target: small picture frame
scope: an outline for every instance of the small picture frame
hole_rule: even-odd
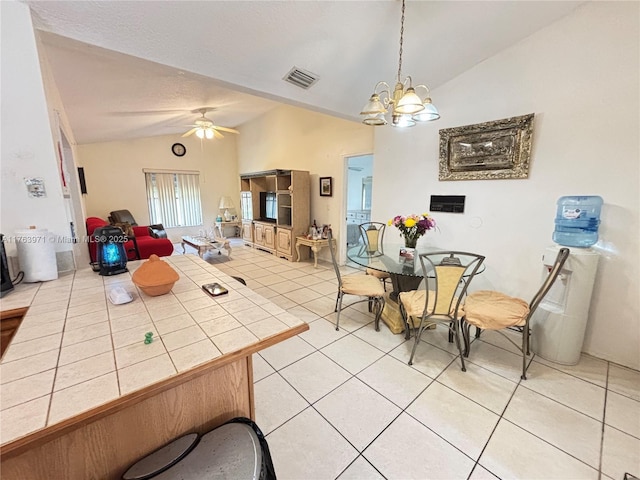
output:
[[[320,177],[319,181],[320,183],[320,196],[332,196],[332,177]]]
[[[401,247],[399,254],[399,263],[402,263],[406,265],[414,265],[414,261],[416,249],[407,247]]]
[[[328,234],[331,227],[331,225],[329,224],[324,224],[322,228],[322,232],[321,237],[323,239],[328,239]]]

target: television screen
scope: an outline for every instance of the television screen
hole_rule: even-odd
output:
[[[260,192],[260,216],[261,220],[268,221],[276,222],[277,216],[277,201],[275,192]]]

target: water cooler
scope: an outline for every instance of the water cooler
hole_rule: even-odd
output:
[[[530,321],[531,335],[531,348],[534,353],[545,359],[559,364],[574,365],[579,361],[584,339],[593,289],[598,266],[599,254],[590,247],[597,242],[602,198],[594,196],[576,196],[559,198],[553,240],[560,245],[547,248],[544,252],[542,277],[546,278],[562,245],[570,248],[570,255],[563,267],[556,282],[538,307]]]

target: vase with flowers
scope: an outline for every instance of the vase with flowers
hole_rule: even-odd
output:
[[[436,224],[435,220],[427,212],[420,215],[413,214],[406,216],[396,216],[388,222],[388,226],[395,226],[400,231],[400,235],[404,238],[405,247],[410,248],[415,248],[417,243],[418,239],[428,231],[435,228]]]

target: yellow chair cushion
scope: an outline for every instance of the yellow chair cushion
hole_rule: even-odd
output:
[[[390,274],[386,272],[381,271],[369,268],[366,269],[366,274],[369,275],[373,276],[379,279],[383,279],[390,278]]]
[[[426,291],[424,290],[412,290],[414,291],[402,292],[398,295],[408,315],[414,317],[421,317],[424,312]],[[434,308],[435,291],[429,289],[429,298],[428,313],[431,314]],[[450,315],[455,315],[455,306],[459,298],[455,297],[452,301]],[[462,306],[459,310],[459,317],[463,315]]]
[[[519,298],[509,296],[500,292],[484,290],[472,293],[468,296],[464,305],[464,313],[466,321],[470,324],[486,330],[497,330],[513,326],[521,326],[525,325],[526,318],[529,313],[529,307],[528,303]]]
[[[342,278],[342,293],[372,297],[382,297],[384,294],[384,290],[380,281],[376,278],[372,276],[360,275],[350,275]]]
[[[421,317],[425,307],[425,298],[426,292],[423,290],[413,290],[411,291],[399,293],[399,298],[408,316],[417,317]],[[435,292],[430,290],[429,298],[428,313],[433,311]]]

